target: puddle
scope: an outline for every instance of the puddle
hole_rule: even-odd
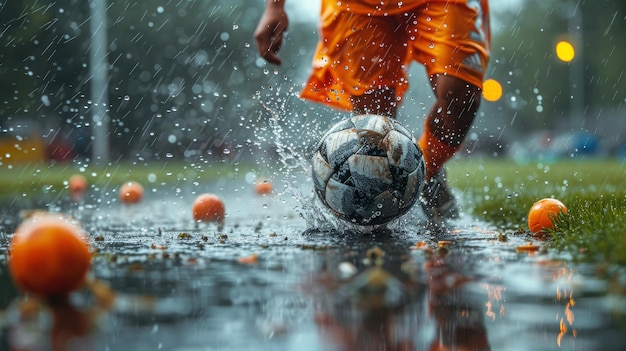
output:
[[[625,305],[621,297],[609,294],[610,283],[598,277],[593,266],[567,264],[550,252],[517,252],[515,248],[528,241],[525,236],[507,232],[507,241],[499,240],[499,231],[466,217],[435,237],[417,217],[394,225],[390,230],[377,230],[364,235],[348,231],[317,230],[309,229],[296,201],[288,195],[260,197],[242,188],[238,191],[221,189],[229,217],[221,231],[214,225],[195,226],[191,219],[190,204],[195,196],[175,194],[148,194],[143,203],[129,208],[118,204],[75,207],[71,209],[90,233],[93,247],[97,250],[93,263],[93,277],[110,285],[118,296],[112,308],[94,320],[95,327],[72,343],[73,350],[473,350],[623,350],[626,346],[624,317]],[[16,307],[17,292],[10,285],[5,254],[0,272],[0,300],[3,309],[0,349],[46,350],[50,348],[55,323],[44,309],[33,322],[20,322]],[[3,222],[8,234],[16,220],[9,216]],[[86,293],[76,295],[79,304],[91,304]],[[6,252],[8,237],[4,236],[2,250]]]

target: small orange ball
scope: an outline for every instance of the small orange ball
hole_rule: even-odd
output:
[[[257,194],[262,195],[268,194],[272,192],[272,183],[267,180],[263,180],[258,182],[255,185],[255,191]]]
[[[79,174],[73,174],[68,180],[68,187],[70,195],[73,200],[77,200],[82,198],[88,187],[88,183],[86,179],[83,175]]]
[[[119,194],[119,198],[121,202],[128,204],[133,204],[138,203],[142,200],[144,191],[142,186],[138,182],[130,181],[125,183],[120,187]]]
[[[85,235],[81,227],[75,222],[66,216],[59,214],[46,213],[35,215],[27,219],[18,226],[11,241],[9,250],[10,254],[9,267],[13,280],[20,289],[42,297],[63,296],[82,287],[85,283],[91,262],[91,256]]]
[[[544,198],[534,203],[528,214],[528,227],[532,233],[541,233],[555,228],[554,219],[556,219],[560,212],[567,213],[567,208],[561,201],[550,198]]]
[[[214,222],[222,222],[225,217],[225,207],[221,199],[217,195],[213,194],[206,193],[198,196],[195,200],[193,204],[192,211],[193,217],[195,221]]]

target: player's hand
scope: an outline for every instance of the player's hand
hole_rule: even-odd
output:
[[[288,18],[283,6],[274,6],[272,7],[268,7],[260,20],[258,25],[254,33],[254,37],[260,55],[269,63],[280,65],[282,61],[277,54],[282,44],[283,36],[288,26]]]

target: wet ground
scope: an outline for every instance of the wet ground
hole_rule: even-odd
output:
[[[523,233],[504,233],[466,216],[440,232],[427,229],[417,209],[399,223],[364,234],[326,224],[302,194],[290,192],[258,197],[248,184],[222,182],[204,190],[222,195],[228,215],[223,229],[211,224],[197,227],[191,220],[191,204],[196,195],[186,190],[148,192],[143,202],[135,206],[119,205],[113,193],[89,197],[81,206],[63,201],[53,203],[53,209],[73,213],[90,233],[91,245],[97,251],[93,264],[93,278],[110,286],[117,296],[111,308],[85,320],[65,311],[68,321],[59,327],[46,308],[37,309],[35,318],[25,320],[20,314],[20,301],[6,270],[6,247],[16,221],[17,210],[29,206],[19,201],[4,209],[0,300],[2,304],[0,350],[49,350],[51,337],[60,333],[76,337],[69,345],[72,350],[498,350],[625,350],[625,304],[620,295],[613,295],[611,283],[599,277],[594,266],[568,264],[553,252],[521,252],[515,249],[529,240]],[[94,298],[88,291],[74,296],[79,316],[93,310]],[[304,181],[303,190],[311,187]]]

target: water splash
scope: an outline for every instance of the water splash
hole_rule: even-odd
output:
[[[311,175],[312,169],[312,156],[321,138],[327,129],[322,118],[307,119],[307,114],[300,115],[291,112],[290,97],[297,97],[293,87],[284,92],[279,88],[274,88],[275,95],[264,100],[259,99],[259,103],[268,114],[267,118],[259,120],[265,125],[255,128],[256,138],[262,143],[268,143],[276,152],[278,168],[271,171],[277,179],[284,179],[285,190],[277,195],[290,195],[297,204],[296,212],[305,220],[307,228],[314,228],[318,231],[371,233],[383,228],[392,228],[397,232],[404,232],[409,228],[414,228],[420,225],[421,216],[412,210],[402,216],[382,225],[376,226],[363,226],[347,222],[338,218],[320,201],[315,193]],[[263,167],[272,168],[272,164],[259,159],[258,163],[264,163]]]
[[[292,87],[285,93],[276,88],[276,99],[271,99],[267,101],[260,101],[261,106],[268,112],[267,128],[257,128],[256,136],[258,140],[269,143],[274,149],[278,158],[279,168],[273,171],[276,178],[285,179],[285,191],[280,195],[289,194],[298,204],[296,211],[305,221],[307,227],[322,230],[336,230],[342,227],[344,222],[335,217],[319,200],[313,191],[313,187],[311,175],[312,167],[311,157],[314,149],[324,132],[322,125],[318,119],[307,120],[307,114],[299,115],[291,112],[288,107],[289,97],[297,95]],[[264,166],[271,167],[270,163]]]

